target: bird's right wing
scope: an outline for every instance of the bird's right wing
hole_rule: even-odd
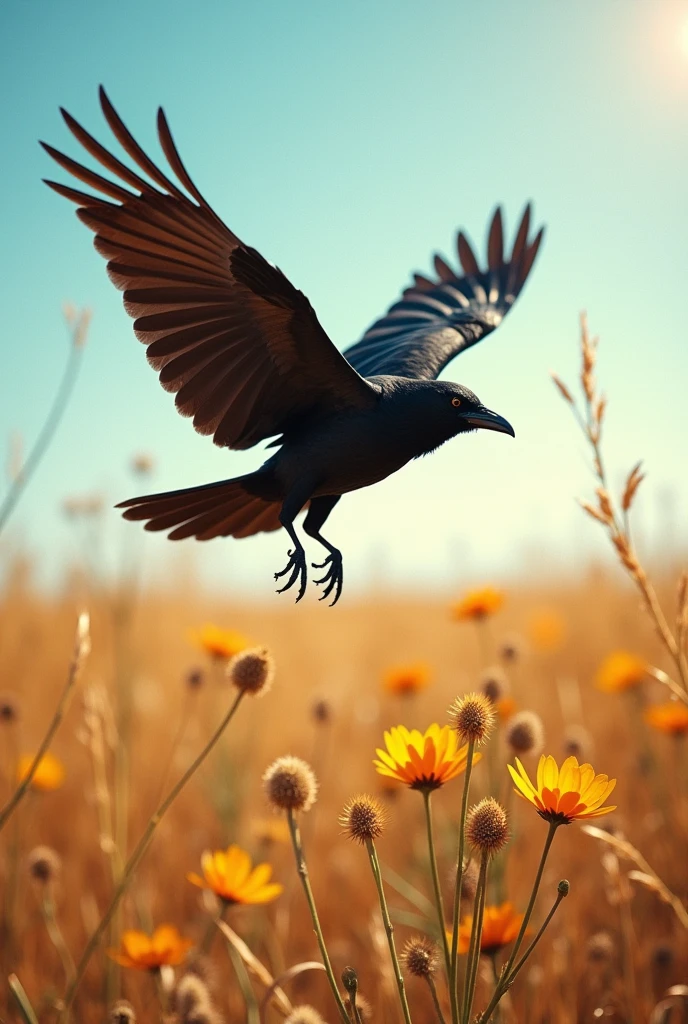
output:
[[[377,402],[377,391],[350,366],[323,330],[306,296],[291,284],[284,274],[238,238],[216,215],[193,183],[180,158],[162,110],[158,111],[158,130],[161,146],[177,183],[160,170],[135,141],[101,88],[100,101],[106,121],[124,150],[147,177],[142,177],[102,146],[65,111],[61,112],[71,132],[93,158],[120,180],[109,180],[44,143],[44,148],[63,169],[102,195],[96,196],[48,180],[48,186],[79,205],[78,217],[95,232],[95,247],[108,261],[108,275],[123,294],[125,309],[135,320],[134,329],[165,389],[174,393],[180,414],[192,417],[197,432],[212,435],[216,445],[242,449],[284,432],[310,416],[343,408],[368,408]]]
[[[529,241],[531,209],[529,204],[525,209],[510,256],[504,255],[502,215],[499,207],[495,213],[489,230],[486,267],[482,270],[463,232],[459,232],[457,241],[458,255],[464,273],[455,271],[439,254],[434,259],[438,280],[433,281],[422,275],[415,274],[415,282],[387,312],[367,330],[359,342],[345,351],[346,358],[359,373],[366,377],[386,374],[423,379],[435,379],[449,361],[496,328],[511,307],[528,277],[543,236],[543,228]]]

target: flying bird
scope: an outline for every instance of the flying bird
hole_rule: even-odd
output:
[[[515,436],[509,421],[487,408],[466,386],[436,379],[448,362],[495,329],[510,309],[528,277],[543,236],[543,228],[530,237],[531,209],[526,206],[510,252],[505,254],[501,209],[497,208],[489,227],[486,265],[481,267],[463,231],[458,234],[459,271],[437,254],[434,259],[436,278],[416,274],[412,286],[343,354],[334,346],[306,296],[255,249],[241,241],[213,210],[189,176],[176,147],[162,108],[157,111],[157,130],[170,171],[162,171],[134,140],[101,86],[100,103],[109,128],[137,171],[106,149],[62,108],[62,117],[79,143],[112,177],[105,177],[43,142],[44,149],[64,169],[98,196],[46,179],[50,188],[78,205],[77,217],[95,233],[94,246],[107,261],[108,277],[123,294],[124,306],[164,389],[175,394],[177,410],[220,447],[245,450],[267,439],[278,450],[255,472],[233,479],[122,501],[125,519],[145,521],[146,531],[169,531],[169,540],[241,537],[284,528],[292,539],[286,567],[274,575],[281,592],[297,586],[297,602],[304,596],[308,575],[306,552],[293,524],[300,511],[308,509],[302,529],[327,551],[316,583],[333,605],[340,598],[343,582],[342,553],[320,531],[343,494],[376,483],[459,434],[483,428]]]

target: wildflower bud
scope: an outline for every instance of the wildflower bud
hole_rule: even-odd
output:
[[[568,880],[562,879],[558,884],[557,891],[559,896],[563,898],[568,896],[570,891],[570,884]]]
[[[530,711],[522,711],[514,715],[509,722],[505,733],[506,741],[514,753],[521,755],[527,753],[539,754],[544,744],[544,732],[542,722],[538,715]]]
[[[438,965],[439,960],[436,944],[423,937],[416,937],[407,942],[401,954],[401,960],[407,971],[414,976],[422,978],[428,978],[434,973]]]
[[[522,654],[522,645],[517,637],[509,637],[502,642],[499,648],[499,656],[501,660],[507,664],[512,664],[518,661]]]
[[[196,690],[200,688],[204,681],[204,674],[202,669],[198,668],[194,668],[189,670],[186,674],[185,680],[187,688],[191,690]]]
[[[354,968],[348,966],[344,968],[341,978],[343,984],[348,993],[355,995],[358,988],[358,979],[357,974]]]
[[[475,861],[470,860],[465,866],[462,873],[460,899],[470,903],[474,900],[477,888],[479,869]]]
[[[324,699],[318,699],[313,703],[311,711],[312,716],[316,723],[324,725],[330,721],[332,716],[332,709],[330,703]]]
[[[136,1015],[133,1006],[126,1000],[118,1000],[111,1006],[108,1017],[108,1024],[136,1024]]]
[[[0,723],[8,724],[12,724],[18,720],[18,703],[17,698],[12,694],[8,693],[0,694]]]
[[[291,1012],[283,1024],[324,1024],[323,1018],[320,1015],[314,1008],[308,1005],[302,1005],[293,1008]]]
[[[383,831],[386,821],[386,815],[381,805],[375,798],[365,794],[361,794],[348,802],[339,818],[340,823],[351,839],[362,844],[379,838]]]
[[[482,853],[491,856],[497,854],[507,843],[509,835],[506,812],[494,798],[488,797],[482,800],[469,811],[466,828],[466,834],[470,843]]]
[[[500,668],[496,666],[486,671],[481,680],[480,689],[483,695],[487,697],[490,702],[495,706],[508,693],[508,683],[506,677]]]
[[[587,957],[590,962],[597,963],[602,963],[609,962],[613,957],[615,949],[613,940],[609,933],[602,931],[590,937],[587,943],[586,948]]]
[[[51,848],[47,846],[38,846],[31,851],[28,858],[28,867],[29,873],[33,880],[43,885],[47,885],[55,880],[61,870],[61,861],[57,853]]]
[[[472,740],[476,743],[480,743],[488,736],[494,722],[495,712],[491,702],[486,696],[474,693],[470,693],[462,697],[458,697],[451,706],[448,713],[452,727],[464,741]]]
[[[230,680],[235,687],[244,693],[255,695],[263,694],[269,690],[274,677],[274,661],[266,648],[254,648],[242,651],[233,657],[228,666],[227,673]]]
[[[566,757],[571,756],[575,756],[580,763],[588,762],[592,754],[592,738],[590,734],[584,727],[580,726],[572,725],[565,731],[563,743],[563,750]]]
[[[264,787],[268,798],[273,805],[281,810],[308,811],[315,801],[317,792],[317,782],[313,771],[305,761],[297,757],[288,755],[276,759],[268,768],[263,776]]]

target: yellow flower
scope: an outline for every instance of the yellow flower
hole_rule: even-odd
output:
[[[244,635],[234,630],[222,629],[212,624],[208,623],[198,630],[190,632],[190,637],[194,643],[207,653],[211,657],[218,660],[229,660],[249,646],[249,641]]]
[[[654,705],[646,709],[644,713],[645,720],[654,728],[668,735],[678,736],[688,734],[688,708],[685,704],[675,701],[670,701],[665,703]]]
[[[47,792],[60,788],[64,782],[65,770],[61,762],[52,754],[48,751],[43,756],[39,762],[30,784],[36,790]],[[29,773],[35,755],[24,755],[19,758],[17,766],[17,781],[22,782]]]
[[[123,933],[119,950],[108,950],[108,955],[120,965],[140,970],[153,970],[165,965],[175,966],[183,961],[188,951],[193,945],[193,941],[182,937],[175,926],[169,925],[160,925],[151,936],[139,930],[128,930]]]
[[[430,681],[430,670],[428,665],[424,663],[416,663],[412,664],[395,666],[388,669],[385,673],[383,680],[383,687],[387,692],[401,696],[410,696],[427,687]]]
[[[600,816],[614,810],[616,806],[602,806],[615,787],[616,779],[609,780],[607,775],[596,775],[590,764],[579,764],[575,756],[568,757],[559,769],[554,757],[541,755],[537,770],[537,786],[533,785],[519,759],[515,759],[517,768],[507,765],[517,792],[536,807],[541,817],[555,824],[567,824],[574,819]]]
[[[490,586],[477,590],[468,592],[457,602],[451,608],[452,617],[458,620],[482,620],[495,613],[501,608],[504,602],[504,596],[502,592]]]
[[[434,790],[462,773],[467,765],[468,744],[460,747],[457,735],[447,724],[441,727],[435,722],[424,733],[401,726],[393,727],[384,734],[386,750],[376,749],[379,760],[373,762],[378,773],[404,783],[413,789]],[[477,763],[481,755],[474,753],[473,764]]]
[[[531,642],[535,648],[544,651],[553,651],[558,649],[564,641],[566,634],[565,620],[560,613],[552,609],[539,609],[533,613],[528,624],[528,632]]]
[[[204,877],[191,873],[187,875],[188,880],[199,887],[211,890],[221,899],[227,903],[238,904],[263,904],[271,901],[283,892],[283,885],[269,882],[272,874],[272,867],[264,862],[253,868],[249,854],[236,845],[232,845],[225,851],[206,851],[202,856],[201,861]]]
[[[644,681],[647,675],[647,664],[645,660],[627,651],[620,650],[611,653],[604,660],[598,670],[596,679],[599,689],[611,693],[621,692],[635,687]]]
[[[488,954],[494,954],[516,939],[524,918],[524,914],[516,912],[511,902],[506,902],[498,906],[485,906],[480,945],[481,952]],[[468,952],[470,941],[473,920],[472,916],[466,916],[459,926],[458,947],[458,953],[463,954]]]

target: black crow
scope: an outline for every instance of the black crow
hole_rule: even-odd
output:
[[[268,438],[278,450],[258,471],[235,479],[123,501],[125,519],[144,520],[147,531],[169,530],[169,539],[243,537],[284,527],[292,541],[288,564],[274,579],[286,579],[279,593],[298,584],[297,602],[304,595],[307,579],[306,554],[293,525],[298,513],[307,507],[303,530],[328,551],[317,582],[334,605],[342,592],[342,553],[320,531],[343,493],[374,484],[458,434],[481,428],[515,435],[509,422],[489,409],[466,387],[436,378],[449,361],[497,327],[525,283],[541,242],[543,229],[530,239],[530,205],[525,209],[510,255],[505,256],[501,210],[496,209],[489,231],[486,268],[481,269],[463,232],[458,235],[459,272],[435,255],[436,280],[419,275],[402,296],[345,354],[340,353],[322,328],[308,299],[275,267],[226,227],[193,183],[179,155],[161,108],[157,120],[159,140],[176,182],[169,177],[140,149],[101,87],[99,100],[110,130],[145,178],[103,147],[63,109],[65,123],[87,152],[118,180],[103,177],[42,142],[59,165],[101,197],[48,180],[49,187],[78,205],[77,215],[95,234],[94,246],[107,260],[108,275],[123,294],[125,310],[135,319],[134,329],[165,389],[176,394],[176,409],[219,446],[245,450]]]

